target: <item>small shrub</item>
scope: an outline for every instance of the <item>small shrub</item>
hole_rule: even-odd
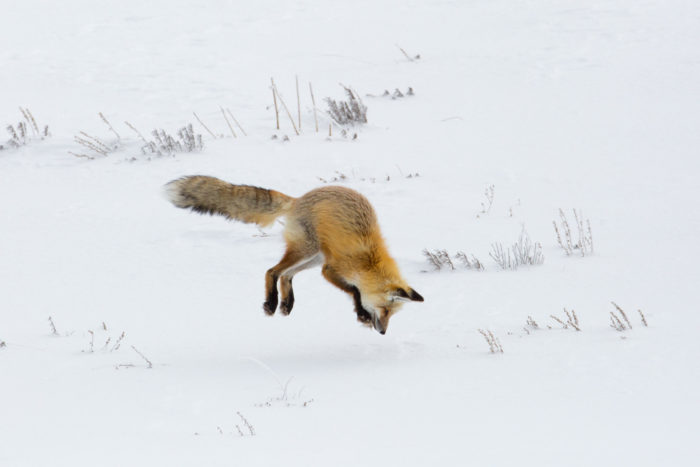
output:
[[[432,250],[424,249],[423,254],[436,271],[445,268],[451,270],[457,269],[453,260],[447,250]],[[459,259],[465,268],[481,271],[485,270],[484,266],[473,254],[470,259],[465,253],[460,251],[455,256],[455,258]]]
[[[564,310],[566,317],[566,322],[554,315],[550,315],[550,317],[562,325],[564,329],[568,329],[570,327],[577,331],[581,331],[578,318],[574,310],[568,311],[565,307]]]
[[[43,140],[50,136],[49,128],[47,124],[41,130],[30,110],[20,107],[19,109],[23,116],[23,120],[19,122],[14,126],[11,124],[6,125],[6,129],[11,138],[4,144],[0,145],[0,150],[16,148],[26,145],[35,140]]]
[[[510,249],[504,249],[502,243],[493,243],[490,255],[495,262],[504,270],[515,270],[521,265],[535,265],[542,264],[544,261],[541,244],[537,242],[533,243],[524,228],[519,238],[518,242],[513,244]]]
[[[348,87],[343,86],[348,97],[348,101],[336,101],[330,98],[324,99],[328,106],[328,113],[335,122],[340,125],[346,125],[363,124],[367,123],[367,108],[363,103],[358,94]]]
[[[186,126],[179,129],[176,137],[169,134],[164,130],[160,129],[156,129],[151,132],[154,140],[148,140],[132,125],[128,122],[125,122],[139,137],[144,144],[141,149],[143,155],[154,154],[159,156],[172,155],[175,153],[190,152],[197,152],[203,150],[203,146],[202,134],[195,134],[191,123]]]
[[[554,228],[557,238],[558,243],[568,256],[572,255],[574,250],[578,250],[582,256],[594,253],[592,233],[589,219],[584,220],[582,214],[574,209],[572,209],[576,223],[577,233],[575,239],[574,237],[567,218],[563,210],[559,208],[560,221],[560,225],[553,221]]]

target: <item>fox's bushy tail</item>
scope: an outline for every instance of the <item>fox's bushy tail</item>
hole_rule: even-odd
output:
[[[275,219],[283,215],[290,209],[294,198],[276,191],[247,185],[234,185],[213,177],[195,175],[173,180],[165,185],[165,192],[167,197],[175,206],[201,213],[222,215],[227,218],[248,223],[254,223],[262,227],[272,224]]]

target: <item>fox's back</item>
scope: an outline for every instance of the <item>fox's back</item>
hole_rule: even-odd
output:
[[[378,224],[375,212],[369,201],[357,191],[342,186],[329,186],[315,189],[296,199],[293,206],[288,215],[288,220],[298,225],[303,231],[303,235],[309,240],[317,242],[320,249],[325,250],[326,254],[339,249],[342,245],[342,250],[354,250],[358,248],[366,248],[369,243],[379,239],[379,233]]]

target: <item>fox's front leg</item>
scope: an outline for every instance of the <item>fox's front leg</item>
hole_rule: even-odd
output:
[[[285,315],[289,315],[293,307],[294,303],[294,294],[292,286],[292,276],[283,275],[280,279],[280,284],[281,302],[279,306],[281,312]]]
[[[263,309],[266,314],[272,316],[275,312],[277,307],[278,301],[278,297],[277,284],[278,276],[275,272],[273,267],[266,272],[265,281],[266,296],[265,301],[263,304]]]
[[[372,314],[364,308],[362,304],[360,290],[355,286],[350,284],[338,274],[332,266],[327,264],[323,266],[322,271],[323,276],[331,283],[352,296],[354,303],[358,321],[368,324],[372,323]]]

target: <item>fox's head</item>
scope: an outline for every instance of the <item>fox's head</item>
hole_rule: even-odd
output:
[[[361,298],[363,307],[370,314],[358,313],[358,320],[369,326],[371,326],[381,334],[385,334],[388,327],[389,320],[401,307],[406,301],[412,301],[423,302],[424,300],[420,294],[410,287],[404,284],[391,284],[381,287],[371,287],[363,293]]]

